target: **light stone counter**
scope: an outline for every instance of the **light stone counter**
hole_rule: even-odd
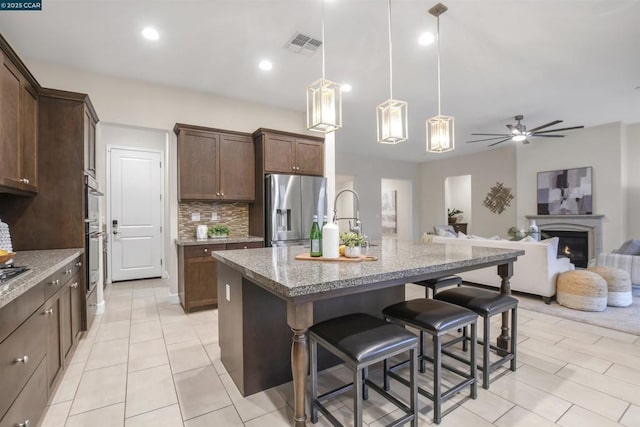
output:
[[[72,249],[36,250],[18,252],[14,259],[14,266],[25,266],[30,269],[7,282],[0,285],[0,309],[20,296],[71,261],[85,251],[80,248]]]
[[[264,238],[253,236],[231,236],[223,238],[210,238],[202,240],[199,240],[195,238],[183,239],[176,239],[176,244],[179,246],[191,246],[202,245],[217,244],[238,243],[263,242]]]
[[[524,251],[481,247],[461,247],[457,245],[434,244],[389,240],[384,240],[382,245],[369,248],[369,254],[377,256],[377,261],[350,262],[310,261],[295,260],[296,255],[308,252],[308,248],[296,246],[212,252],[213,257],[237,271],[241,272],[245,277],[282,298],[288,300],[355,287],[391,281],[401,282],[405,279],[419,280],[446,275],[514,260],[517,256],[524,255]]]

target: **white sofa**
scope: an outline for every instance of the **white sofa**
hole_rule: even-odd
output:
[[[557,258],[557,239],[555,245],[547,243],[498,240],[456,238],[433,236],[432,243],[443,243],[457,245],[477,246],[523,250],[525,254],[519,257],[514,264],[514,274],[510,280],[511,290],[542,296],[547,304],[556,293],[556,280],[559,274],[576,268],[570,262],[568,258]],[[501,286],[501,279],[498,275],[496,266],[458,274],[464,281],[497,287]]]

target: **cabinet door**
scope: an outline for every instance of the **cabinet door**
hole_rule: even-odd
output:
[[[219,171],[219,191],[223,200],[228,200],[253,201],[255,198],[255,156],[253,140],[249,137],[221,134],[219,145],[220,164]]]
[[[218,161],[218,146],[219,136],[215,134],[208,134],[204,132],[185,131],[180,132],[178,139],[178,159],[179,193],[179,200],[217,200],[219,191],[217,179]]]
[[[19,172],[19,147],[18,137],[19,133],[18,126],[19,113],[20,79],[19,74],[11,62],[0,53],[0,58],[1,62],[0,67],[0,185],[20,189]]]
[[[63,367],[63,361],[61,351],[61,330],[60,293],[47,301],[43,307],[43,313],[46,317],[47,322],[46,331],[46,350],[47,372],[47,383],[50,391]]]
[[[295,138],[291,137],[274,134],[266,134],[264,137],[264,167],[266,173],[278,173],[291,174],[296,172],[294,160],[295,156]]]
[[[82,319],[83,297],[82,291],[83,289],[84,283],[79,274],[71,282],[70,289],[71,287],[71,295],[70,299],[71,303],[71,334],[73,343],[77,342],[82,330]]]
[[[324,156],[323,143],[318,141],[296,138],[296,172],[300,174],[322,176],[324,172]]]
[[[210,256],[205,257],[193,258],[185,258],[185,270],[184,274],[185,282],[185,299],[184,308],[188,311],[192,308],[217,304],[217,261]]]
[[[25,190],[35,192],[37,191],[37,95],[33,87],[25,81],[21,84],[20,101],[20,157],[20,177],[23,181],[23,186]]]
[[[70,286],[66,285],[61,292],[59,305],[60,315],[60,331],[61,349],[63,357],[66,361],[73,344],[73,341],[71,329],[72,321],[72,314],[71,306],[72,290]]]
[[[84,118],[84,169],[88,172],[95,178],[96,149],[96,126],[90,113],[89,109],[85,107]]]

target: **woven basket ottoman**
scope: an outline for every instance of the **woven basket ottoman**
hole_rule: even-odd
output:
[[[607,282],[599,275],[593,272],[585,270],[575,270],[561,273],[557,280],[557,294],[556,299],[559,304],[569,308],[585,311],[602,311],[606,309],[607,303]]]
[[[608,288],[608,292],[607,305],[615,307],[626,307],[632,304],[633,299],[632,294],[632,287],[630,275],[627,271],[612,267],[600,266],[602,267],[591,267],[587,269],[599,275],[607,282]]]

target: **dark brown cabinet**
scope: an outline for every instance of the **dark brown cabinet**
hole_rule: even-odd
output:
[[[291,134],[279,133],[275,131],[269,131],[264,130],[258,135],[262,139],[264,150],[264,173],[271,173],[296,174],[322,176],[324,171],[324,166],[323,143],[322,139],[313,139],[312,137],[292,136]]]
[[[84,170],[93,177],[96,178],[96,172],[95,168],[96,162],[96,125],[97,119],[94,112],[87,106],[85,106],[84,113],[84,134],[83,138],[84,152]]]
[[[62,345],[61,338],[61,327],[62,319],[60,294],[56,294],[56,296],[52,297],[44,304],[42,312],[46,319],[46,343],[47,365],[47,384],[49,389],[52,390],[59,375],[62,371],[64,366],[64,361],[61,352]]]
[[[178,291],[181,304],[186,312],[198,309],[215,307],[218,303],[217,284],[217,262],[211,255],[211,251],[257,248],[263,247],[263,242],[247,242],[243,243],[212,244],[189,246],[179,246],[179,270]]]
[[[0,39],[0,58],[1,62],[0,71],[0,191],[23,195],[32,195],[37,193],[37,109],[38,95],[33,85],[21,70],[25,67],[4,41]]]
[[[178,138],[178,152],[179,200],[248,201],[253,201],[255,197],[255,157],[253,144],[250,135],[242,133],[226,131],[176,123],[174,130]]]

